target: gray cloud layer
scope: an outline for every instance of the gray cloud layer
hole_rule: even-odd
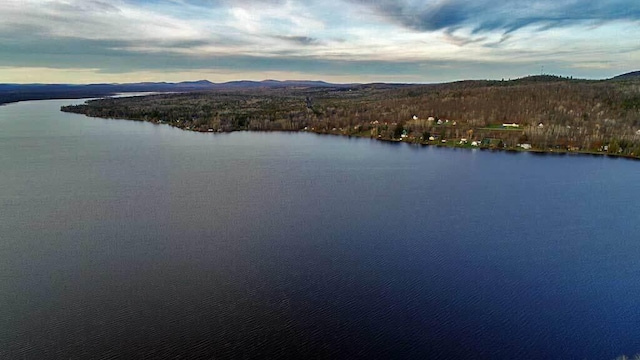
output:
[[[344,12],[339,13],[316,0],[305,2],[278,0],[112,0],[31,1],[31,8],[19,0],[5,0],[0,9],[8,14],[5,23],[0,23],[0,67],[34,67],[66,69],[95,69],[102,73],[124,73],[138,71],[183,71],[198,70],[306,73],[345,76],[396,77],[405,81],[412,77],[417,81],[451,79],[500,77],[537,72],[541,63],[566,75],[603,74],[602,68],[613,67],[611,60],[623,53],[627,63],[640,63],[637,46],[629,39],[625,44],[601,49],[591,43],[590,34],[552,45],[545,43],[515,43],[552,29],[581,25],[599,25],[626,21],[636,31],[640,25],[640,0],[585,1],[569,0],[506,1],[484,0],[341,0]],[[237,9],[244,18],[233,19]],[[577,56],[581,56],[581,64],[574,66]],[[609,55],[601,60],[599,54]]]
[[[566,0],[540,0],[536,1],[520,0],[508,0],[504,1],[488,0],[448,0],[428,2],[422,1],[398,0],[348,0],[350,1],[365,6],[384,19],[411,29],[421,31],[470,27],[476,32],[491,31],[497,30],[507,32],[511,32],[533,24],[545,28],[566,26],[585,21],[640,20],[640,2],[635,0],[592,1]]]

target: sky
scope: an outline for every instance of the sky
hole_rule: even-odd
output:
[[[601,79],[640,69],[640,1],[636,0],[346,0],[325,1],[252,0],[0,0],[0,83],[121,83],[147,81],[182,81],[206,79],[215,82],[238,80],[321,80],[340,83],[361,82],[433,83],[470,79],[507,79],[542,73],[582,78]]]

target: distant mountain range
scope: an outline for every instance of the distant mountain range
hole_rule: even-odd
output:
[[[119,84],[94,84],[84,85],[62,84],[0,84],[0,104],[30,100],[57,99],[70,99],[100,97],[110,96],[120,93],[145,92],[186,92],[216,90],[228,90],[284,88],[339,88],[346,89],[364,85],[362,84],[337,84],[320,81],[297,80],[281,81],[275,80],[253,81],[234,81],[222,83],[213,83],[207,80],[174,83],[164,82],[150,82]],[[570,79],[553,76],[536,76],[513,80],[527,82],[536,81],[540,82],[549,81],[556,81],[560,79],[568,80]],[[610,80],[619,80],[640,79],[640,70],[616,76]],[[366,84],[367,86],[386,87],[400,87],[408,84],[381,84]]]
[[[175,83],[165,82],[152,82],[130,83],[107,83],[82,85],[66,84],[0,84],[0,91],[10,90],[15,91],[68,91],[78,89],[84,89],[90,91],[102,91],[106,90],[113,91],[152,91],[156,90],[161,91],[177,89],[198,90],[233,88],[279,87],[324,87],[351,86],[354,84],[333,84],[322,81],[302,81],[292,80],[282,81],[274,80],[252,81],[245,80],[220,83],[214,83],[207,80],[200,80],[198,81],[188,81]]]
[[[119,93],[144,92],[190,92],[194,91],[269,88],[298,87],[349,87],[355,84],[333,84],[321,81],[279,81],[275,80],[253,81],[235,81],[223,83],[215,83],[205,80],[174,83],[162,82],[149,82],[122,84],[96,84],[84,85],[62,84],[0,84],[0,104],[29,100],[102,97],[109,96]]]

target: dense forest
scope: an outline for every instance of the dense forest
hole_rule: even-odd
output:
[[[63,111],[85,114],[95,117],[139,120],[171,125],[187,130],[207,132],[227,132],[241,130],[272,131],[301,131],[371,137],[383,140],[454,146],[548,151],[597,152],[640,158],[640,80],[636,78],[613,79],[599,81],[574,79],[552,76],[533,76],[509,81],[464,81],[444,84],[414,85],[375,84],[329,87],[301,86],[203,91],[179,94],[161,94],[142,97],[96,99],[81,105],[62,107]]]

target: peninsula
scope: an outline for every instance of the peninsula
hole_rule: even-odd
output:
[[[640,75],[636,72],[605,80],[586,80],[546,75],[496,81],[464,81],[440,84],[358,84],[338,85],[319,82],[275,82],[241,83],[195,91],[126,98],[107,98],[92,100],[84,104],[62,107],[62,111],[83,114],[94,117],[136,120],[174,126],[185,130],[215,133],[237,131],[298,131],[374,138],[381,140],[431,145],[548,152],[600,153],[640,159]]]

